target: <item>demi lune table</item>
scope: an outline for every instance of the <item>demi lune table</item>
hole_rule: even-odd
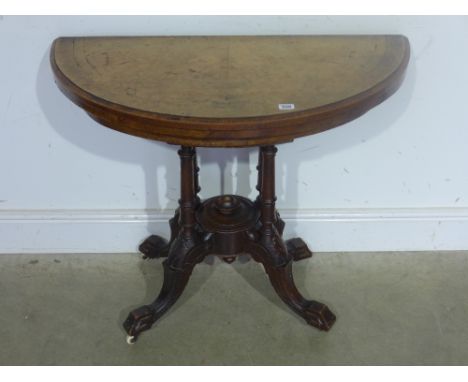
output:
[[[100,124],[125,133],[180,146],[181,196],[174,217],[169,221],[171,232],[169,241],[153,234],[138,247],[146,258],[165,257],[162,289],[154,302],[133,310],[123,324],[130,342],[134,342],[142,332],[149,329],[180,297],[195,265],[212,253],[230,262],[239,254],[248,252],[255,261],[262,263],[277,294],[295,312],[304,318],[307,323],[322,330],[329,330],[337,318],[323,303],[305,299],[296,288],[292,273],[292,262],[310,257],[312,253],[301,238],[293,238],[285,241],[282,237],[284,223],[275,207],[275,145],[330,129],[355,119],[393,94],[402,82],[409,58],[410,48],[406,37],[398,35],[355,35],[351,36],[229,36],[131,37],[68,37],[55,39],[51,51],[51,63],[57,84],[62,92]],[[222,195],[201,201],[196,152],[198,146],[211,147],[240,147],[259,146],[257,198],[253,201],[238,195]]]

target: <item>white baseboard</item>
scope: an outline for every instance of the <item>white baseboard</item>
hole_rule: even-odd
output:
[[[284,238],[300,236],[307,242],[312,250],[317,252],[352,251],[408,251],[437,250],[468,250],[468,208],[403,208],[399,209],[348,209],[336,210],[332,209],[312,210],[280,210],[281,216],[286,223]],[[151,233],[167,236],[169,232],[167,220],[172,216],[172,212],[136,210],[4,210],[0,212],[0,253],[108,253],[137,252],[138,244]]]

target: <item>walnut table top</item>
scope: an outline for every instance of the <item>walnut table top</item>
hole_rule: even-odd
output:
[[[295,138],[320,132],[353,120],[384,100],[396,91],[402,81],[409,57],[409,44],[406,37],[398,35],[355,35],[351,36],[218,36],[136,37],[66,37],[55,40],[51,52],[51,62],[57,83],[63,92],[101,124],[126,133],[179,145],[233,147],[267,145],[291,141]]]

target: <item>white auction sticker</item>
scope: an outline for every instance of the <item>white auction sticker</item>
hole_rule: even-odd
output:
[[[293,110],[295,109],[295,105],[293,104],[278,104],[279,111],[280,110]]]

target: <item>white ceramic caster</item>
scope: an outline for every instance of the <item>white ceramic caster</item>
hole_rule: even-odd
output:
[[[133,336],[127,335],[126,342],[130,345],[136,344],[135,343],[136,341],[135,336]]]

